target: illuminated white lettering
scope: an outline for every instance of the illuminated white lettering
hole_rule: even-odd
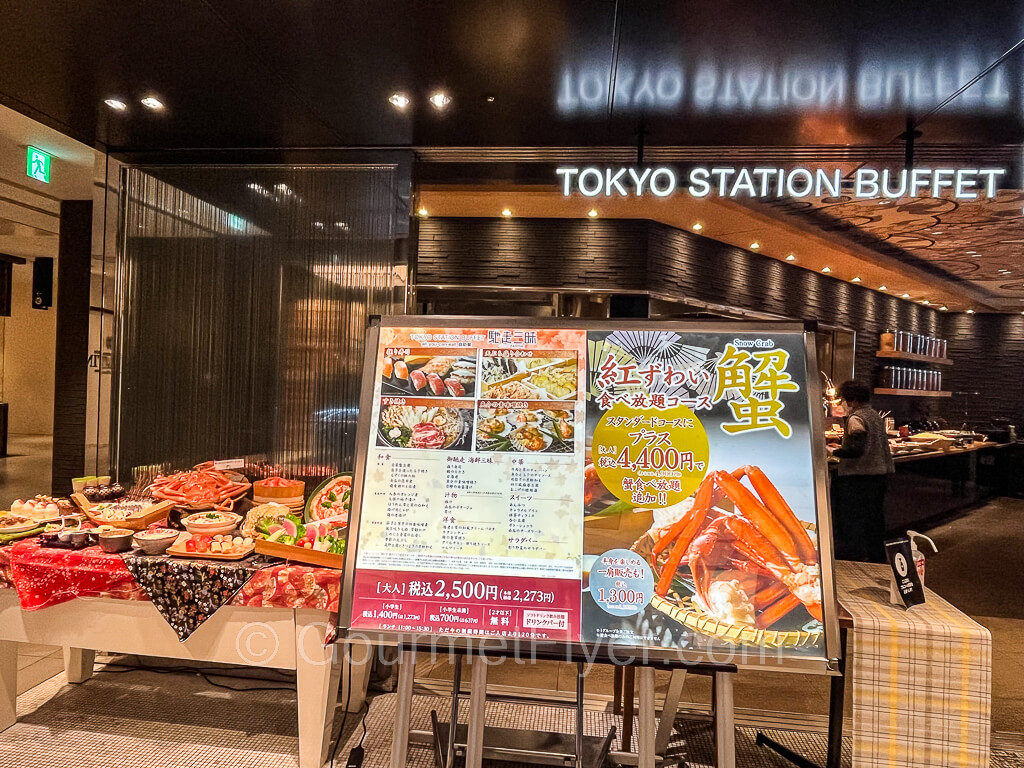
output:
[[[579,168],[565,168],[556,168],[556,175],[563,176],[563,196],[570,196],[573,176],[579,173]]]
[[[752,173],[756,176],[760,178],[760,182],[759,195],[762,197],[768,197],[769,176],[774,170],[769,168],[755,168]]]
[[[718,194],[722,197],[726,197],[726,186],[728,177],[735,173],[735,168],[713,168],[711,171],[711,175],[718,178]]]
[[[635,195],[639,196],[643,194],[644,185],[648,177],[651,173],[651,168],[646,168],[638,177],[634,168],[630,168],[628,172],[631,179],[634,185],[635,191]]]
[[[952,179],[943,180],[943,176],[952,176],[955,172],[951,169],[936,169],[932,175],[931,193],[932,197],[940,197],[942,188],[947,187],[952,187],[953,183]]]
[[[611,196],[613,185],[620,195],[624,197],[628,194],[626,189],[622,185],[620,180],[626,173],[626,168],[621,168],[613,174],[611,169],[606,169],[605,176],[605,196]]]
[[[660,197],[665,197],[671,194],[676,188],[677,181],[675,173],[671,168],[661,167],[656,169],[651,173],[650,180],[650,189],[653,194]],[[665,186],[659,188],[658,181],[659,177],[666,180]]]
[[[689,185],[688,190],[691,195],[695,197],[705,197],[711,192],[711,186],[708,182],[709,174],[709,169],[698,167],[691,170],[689,176]]]
[[[840,195],[841,172],[840,169],[834,169],[830,178],[828,171],[822,169],[816,169],[815,174],[815,196],[821,197],[823,186],[829,195],[833,197]]]
[[[803,197],[809,194],[813,186],[812,174],[809,170],[801,168],[791,170],[786,180],[785,187],[787,194],[793,197]],[[794,181],[798,176],[802,178],[805,186],[801,189],[796,188]]]
[[[882,194],[889,199],[896,199],[905,196],[907,189],[907,171],[903,170],[899,172],[900,186],[895,192],[890,189],[890,170],[884,169],[882,173]]]
[[[859,168],[855,175],[855,196],[859,198],[870,198],[877,197],[879,193],[879,187],[878,180],[879,174],[877,170],[866,168]]]
[[[956,172],[955,180],[954,193],[955,198],[960,199],[977,199],[977,194],[973,192],[967,192],[968,187],[973,188],[976,182],[974,176],[978,171],[970,169],[961,169]]]
[[[593,168],[586,168],[580,172],[577,185],[580,191],[584,196],[593,197],[599,195],[603,188],[603,175],[600,170]],[[593,178],[596,184],[588,187],[586,179]]]
[[[915,168],[911,170],[910,195],[914,197],[918,196],[918,189],[926,189],[929,184],[928,176],[930,172],[926,169]]]
[[[978,169],[978,174],[987,177],[986,188],[986,197],[991,198],[996,197],[996,191],[997,177],[1002,175],[1006,172],[1002,169]]]
[[[745,191],[749,197],[755,197],[757,193],[749,170],[745,168],[741,168],[733,185],[730,192],[730,197],[737,197],[741,191]]]

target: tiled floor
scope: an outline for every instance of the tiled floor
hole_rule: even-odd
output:
[[[153,768],[293,768],[297,765],[296,704],[293,689],[234,691],[212,686],[193,674],[158,675],[152,672],[133,671],[116,674],[101,673],[81,686],[65,685],[62,673],[19,698],[19,722],[0,735],[0,765],[24,768]],[[488,703],[488,725],[572,733],[573,712],[549,707]],[[395,702],[393,694],[383,694],[370,702],[365,743],[367,768],[388,767]],[[704,721],[680,721],[670,753],[674,764],[698,768],[713,765],[710,726]],[[749,768],[787,768],[789,764],[754,743],[755,730],[741,727],[737,734],[737,764]],[[824,756],[825,739],[819,734],[774,730],[767,733],[799,753],[820,762]],[[351,749],[363,736],[359,716],[340,717],[335,718],[336,732],[344,724],[335,764],[343,765]],[[431,709],[446,713],[448,701],[437,696],[416,696],[411,725],[416,730],[429,730]],[[605,735],[611,727],[621,730],[621,719],[602,711],[587,711],[584,730],[591,735]],[[1024,754],[1000,751],[993,754],[992,768],[1024,768]],[[410,746],[407,766],[425,768],[433,765],[432,752],[423,746]],[[231,680],[233,688],[247,685],[241,681]]]
[[[51,485],[52,437],[44,436],[10,434],[8,440],[8,456],[0,459],[0,509],[9,509],[11,501],[21,498],[28,498],[41,493],[49,494]]]

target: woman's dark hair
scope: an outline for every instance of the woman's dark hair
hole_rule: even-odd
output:
[[[853,402],[861,404],[869,404],[872,392],[871,388],[862,382],[854,380],[843,382],[838,389],[838,393],[839,397],[847,402]]]

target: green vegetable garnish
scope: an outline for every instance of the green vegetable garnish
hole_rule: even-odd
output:
[[[337,496],[335,492],[331,491],[328,496],[329,500],[333,502],[337,501]]]

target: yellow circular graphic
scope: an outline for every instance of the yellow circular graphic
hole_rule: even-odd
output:
[[[706,475],[709,456],[708,438],[704,427],[689,408],[680,406],[665,410],[646,408],[634,408],[618,402],[603,415],[594,430],[592,444],[592,459],[601,482],[617,498],[643,508],[663,508],[679,503],[694,492]]]

